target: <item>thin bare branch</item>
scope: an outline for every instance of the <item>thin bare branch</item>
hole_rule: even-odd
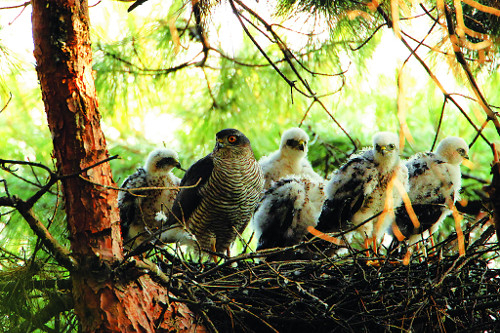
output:
[[[455,99],[448,93],[444,87],[434,74],[429,67],[421,57],[413,51],[412,47],[408,43],[402,35],[400,39],[403,44],[412,54],[425,70],[442,93],[444,96],[452,102],[475,130],[488,145],[491,146],[491,142],[487,139],[465,111]],[[386,21],[389,27],[392,28],[392,23],[391,19],[381,6],[377,6],[377,10],[382,16]]]
[[[120,158],[119,157],[119,155],[114,155],[107,158],[97,162],[93,164],[92,165],[82,169],[79,171],[72,174],[59,176],[59,179],[63,179],[75,177],[80,175],[85,172],[94,168],[101,164],[108,162],[112,160]]]
[[[53,254],[55,259],[64,267],[70,271],[75,271],[79,266],[77,261],[71,256],[70,252],[57,241],[50,233],[47,229],[35,216],[32,210],[32,205],[26,201],[23,201],[19,199],[14,199],[14,206],[28,223],[31,228],[34,232],[41,240],[46,248]]]
[[[233,10],[233,12],[236,16],[245,33],[250,39],[264,57],[271,65],[276,72],[281,76],[290,87],[292,91],[294,90],[300,93],[305,97],[314,99],[314,101],[318,103],[352,143],[356,151],[357,147],[356,143],[345,129],[340,124],[312,89],[304,78],[300,75],[292,61],[292,59],[296,60],[290,50],[286,45],[274,31],[271,25],[269,24],[251,9],[239,0],[230,0],[229,2]],[[307,91],[304,91],[297,87],[294,80],[290,80],[275,64],[264,50],[258,43],[245,25],[242,19],[243,15],[237,10],[235,3],[244,9],[260,22],[271,34],[275,40],[284,56],[285,60],[298,79]]]
[[[379,25],[372,33],[369,37],[364,40],[361,44],[356,47],[352,48],[354,47],[349,46],[352,52],[353,51],[357,51],[359,50],[369,42],[376,34],[382,27],[387,26],[387,22],[383,24]]]
[[[6,103],[2,108],[0,111],[0,114],[6,109],[12,99],[12,94],[13,93],[9,92],[9,98]]]
[[[22,4],[10,6],[2,7],[0,7],[0,10],[7,9],[13,9],[18,8],[25,7],[31,4],[31,1],[27,1]]]
[[[83,169],[76,173],[67,175],[60,176],[43,164],[34,162],[14,160],[0,159],[0,166],[5,169],[10,170],[5,164],[23,165],[27,165],[31,167],[41,168],[49,173],[49,178],[46,184],[40,187],[40,189],[26,201],[20,199],[14,196],[10,196],[6,190],[8,195],[4,197],[0,197],[0,206],[7,206],[16,208],[18,211],[28,223],[31,228],[45,246],[54,256],[59,263],[70,271],[77,269],[78,265],[75,259],[71,257],[68,250],[59,244],[44,225],[36,218],[32,210],[33,205],[45,194],[47,193],[52,186],[60,180],[63,179],[77,176],[103,163],[109,162],[111,160],[118,158],[118,155],[114,155]]]
[[[194,56],[192,60],[180,64],[169,68],[165,68],[153,69],[141,67],[125,59],[118,55],[108,51],[104,49],[99,45],[97,45],[97,49],[105,55],[110,57],[120,62],[125,64],[129,67],[128,69],[114,70],[116,72],[120,72],[131,73],[139,75],[167,75],[188,67],[198,65],[198,62],[193,60],[203,52],[200,52]]]
[[[444,112],[448,98],[445,94],[440,114],[440,118],[439,119],[438,124],[431,148],[430,150],[433,151],[438,139],[439,134],[441,129],[443,118],[444,120]]]
[[[4,165],[7,165],[5,164],[22,165],[26,165],[43,169],[49,173],[49,174],[53,174],[54,173],[50,168],[43,164],[35,162],[17,160],[3,159],[0,158],[0,167],[7,170],[11,169]]]
[[[457,62],[462,66],[462,68],[466,74],[472,89],[477,98],[479,104],[487,115],[489,121],[492,121],[496,129],[498,134],[500,135],[500,122],[497,116],[491,109],[479,87],[470,69],[460,48],[458,41],[458,36],[457,36],[451,15],[451,11],[448,6],[445,6],[445,13],[449,36],[450,36],[450,40],[453,44],[453,48]]]
[[[199,185],[201,178],[194,184],[192,185],[181,186],[163,187],[140,187],[131,189],[116,187],[95,182],[92,181],[80,175],[79,177],[83,180],[91,184],[99,186],[108,189],[119,191],[127,192],[135,196],[145,196],[140,194],[138,194],[134,192],[144,191],[157,190],[161,189],[170,190],[176,190],[184,188],[193,188]]]

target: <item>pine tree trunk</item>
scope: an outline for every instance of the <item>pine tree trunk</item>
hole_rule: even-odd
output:
[[[111,268],[123,258],[117,206],[117,192],[95,185],[77,176],[63,179],[62,184],[72,252],[80,264],[79,269],[71,273],[73,282],[73,293],[76,313],[84,332],[154,332],[158,330],[197,330],[192,315],[184,305],[171,304],[165,312],[162,306],[169,304],[167,292],[145,274],[136,279],[126,279]],[[58,172],[63,175],[74,174],[108,157],[106,142],[100,126],[100,117],[93,75],[91,46],[89,32],[89,20],[88,3],[84,0],[34,0],[32,19],[37,71],[53,142]],[[115,186],[109,163],[103,163],[80,174],[94,183]]]

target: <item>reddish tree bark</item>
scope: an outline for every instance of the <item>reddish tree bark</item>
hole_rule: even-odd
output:
[[[184,305],[171,305],[164,316],[162,305],[169,304],[167,292],[145,274],[136,279],[126,279],[115,274],[111,267],[123,258],[116,191],[108,190],[77,177],[68,177],[62,181],[72,254],[79,263],[79,268],[71,272],[75,310],[84,332],[154,332],[158,329],[179,330],[195,330],[194,317]],[[100,117],[93,75],[91,46],[89,32],[89,17],[87,0],[34,0],[32,19],[37,71],[53,143],[58,172],[62,175],[74,174],[108,157],[105,138],[100,127]],[[95,183],[115,186],[109,163],[103,163],[80,174]]]

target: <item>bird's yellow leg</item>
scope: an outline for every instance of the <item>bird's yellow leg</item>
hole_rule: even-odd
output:
[[[415,244],[415,246],[417,251],[420,251],[422,245],[422,250],[421,252],[424,257],[426,257],[426,249],[425,244],[423,238],[420,243]],[[421,256],[419,256],[419,262],[423,262],[424,260],[425,259]]]
[[[374,255],[377,256],[378,252],[377,240],[376,236],[374,236],[370,238],[365,238],[365,246],[367,250],[367,256],[369,256],[369,252],[370,244],[371,243],[373,251],[374,251]],[[382,260],[378,259],[374,259],[376,260],[369,260],[367,263],[367,265],[372,266],[380,266],[381,262],[380,261]]]
[[[455,227],[457,235],[458,246],[459,250],[459,255],[461,256],[465,256],[465,245],[463,232],[461,228],[461,221],[463,217],[458,211],[452,201],[448,198],[447,199],[447,203],[452,212],[452,215],[455,221]]]
[[[435,248],[435,242],[433,234],[431,233],[429,236],[430,241],[431,245],[431,248],[433,251],[427,254],[429,255],[427,256],[431,257],[435,256],[437,254],[437,250]]]
[[[211,238],[211,251],[214,253],[216,253],[216,242],[214,237],[212,240]],[[211,255],[213,261],[214,261],[216,264],[218,260],[218,256],[214,254]]]
[[[366,250],[366,256],[368,257],[370,256],[369,249],[370,244],[369,246],[370,241],[368,237],[366,237],[364,241],[364,247]]]
[[[410,259],[412,254],[412,250],[411,247],[408,247],[407,251],[403,260],[403,264],[405,265],[409,265]]]
[[[377,239],[376,236],[373,236],[372,239],[372,243],[374,254],[377,255],[378,253]]]

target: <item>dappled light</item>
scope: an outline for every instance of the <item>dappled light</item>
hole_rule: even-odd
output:
[[[219,1],[103,0],[4,0],[0,5],[0,303],[0,327],[12,332],[142,331],[183,330],[207,332],[248,331],[290,332],[315,328],[318,332],[372,330],[435,331],[491,331],[498,326],[500,271],[499,141],[500,131],[500,1],[467,0],[400,1],[236,0]]]

